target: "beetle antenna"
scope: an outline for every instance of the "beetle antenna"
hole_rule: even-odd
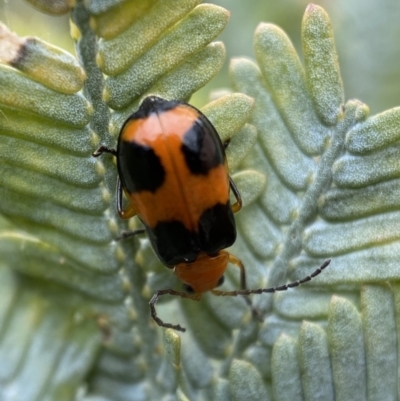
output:
[[[255,289],[244,289],[232,291],[226,291],[212,290],[213,294],[219,296],[234,296],[243,295],[247,296],[252,294],[271,293],[288,290],[289,288],[293,288],[310,281],[321,273],[330,263],[332,259],[328,259],[317,269],[310,275],[307,276],[300,280],[295,281],[284,285],[274,287]]]

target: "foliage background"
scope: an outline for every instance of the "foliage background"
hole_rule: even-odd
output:
[[[399,22],[400,16],[400,3],[395,0],[384,0],[380,1],[370,0],[315,0],[314,4],[322,6],[328,13],[332,22],[343,82],[347,99],[357,98],[369,105],[372,115],[400,104],[400,70],[398,66],[400,59],[400,47],[395,44],[400,32]],[[250,4],[244,0],[217,0],[211,2],[230,10],[231,16],[227,26],[220,36],[227,49],[227,57],[224,69],[209,84],[192,98],[194,104],[201,105],[207,102],[210,90],[230,85],[227,75],[228,62],[232,57],[243,56],[254,57],[253,46],[253,37],[254,31],[259,22],[271,22],[281,27],[291,39],[301,57],[300,27],[304,9],[310,1],[304,0],[251,0]],[[20,36],[34,35],[63,48],[74,54],[74,44],[69,35],[68,17],[51,17],[38,12],[32,12],[32,7],[23,0],[0,0],[0,21],[4,22]]]
[[[333,2],[328,0],[314,2],[324,7],[330,16],[335,34],[335,38],[346,95],[346,99],[357,98],[370,105],[371,115],[400,104],[398,87],[400,83],[398,66],[400,51],[396,44],[399,31],[398,22],[400,14],[400,6],[398,2],[386,0],[382,2],[370,1],[348,1],[342,0]],[[220,37],[228,48],[227,63],[231,57],[246,55],[254,58],[252,46],[254,30],[260,21],[274,22],[288,33],[301,56],[300,31],[300,23],[307,3],[303,1],[260,1],[252,0],[250,8],[247,1],[227,1],[214,2],[232,11],[231,19],[227,28]],[[68,40],[69,25],[65,18],[50,18],[36,12],[20,0],[14,0],[7,3],[2,3],[0,19],[22,36],[35,34],[52,43],[61,46],[74,53],[72,41]],[[243,382],[246,378],[242,377],[243,373],[252,371],[253,367],[242,362],[232,367],[231,379],[241,383],[236,394],[240,394],[240,389],[248,391],[245,396],[249,396],[249,391],[256,391],[258,383],[250,381],[255,377],[249,373],[247,387]],[[193,97],[193,102],[198,105],[204,105],[208,100],[208,95],[211,90],[229,85],[226,67],[219,76]],[[263,387],[259,387],[257,397],[262,398]],[[171,346],[172,353],[177,351],[175,346]],[[169,336],[165,341],[168,350]],[[383,292],[381,297],[388,295]],[[171,368],[167,363],[166,369]]]

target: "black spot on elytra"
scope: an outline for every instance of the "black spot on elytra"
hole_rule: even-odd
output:
[[[177,221],[172,221],[168,222],[160,222],[153,228],[148,229],[149,238],[155,251],[163,263],[168,266],[172,267],[179,263],[186,262],[193,262],[201,251],[198,236],[197,234],[187,230],[181,222]]]
[[[121,141],[119,145],[118,154],[118,163],[119,175],[126,190],[131,193],[147,190],[148,191],[154,192],[163,184],[165,177],[165,171],[162,165],[160,158],[156,155],[151,147],[140,145],[132,141]]]
[[[154,250],[163,264],[170,268],[180,263],[189,263],[196,260],[201,251],[211,256],[217,255],[219,251],[232,245],[236,238],[236,228],[234,219],[229,202],[226,205],[218,204],[213,207],[206,210],[202,215],[199,222],[199,232],[192,232],[186,229],[182,222],[176,221],[160,222],[154,227],[147,227],[148,236]]]
[[[208,209],[203,212],[199,220],[199,237],[202,250],[210,255],[216,254],[221,250],[230,246],[235,242],[236,236],[236,227],[234,218],[229,201],[225,204],[221,204],[219,203]]]
[[[215,129],[204,115],[200,115],[199,117],[183,137],[181,149],[184,155],[189,170],[194,174],[202,174],[206,175],[212,168],[224,163],[225,157],[223,147],[219,137]]]

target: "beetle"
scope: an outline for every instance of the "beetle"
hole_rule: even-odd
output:
[[[159,326],[185,331],[181,326],[163,322],[157,315],[155,305],[160,296],[167,294],[198,300],[204,292],[211,291],[216,295],[244,295],[247,302],[252,304],[246,295],[258,293],[281,291],[297,286],[316,276],[329,264],[329,259],[313,273],[301,280],[278,287],[250,290],[246,287],[246,273],[243,263],[225,250],[236,241],[236,226],[233,214],[241,210],[242,202],[239,191],[229,174],[225,153],[225,148],[216,130],[204,114],[187,103],[176,100],[169,101],[155,96],[149,96],[143,100],[138,110],[127,119],[121,129],[116,150],[102,145],[92,156],[97,157],[104,153],[110,153],[117,158],[118,177],[117,190],[117,210],[123,220],[137,215],[146,229],[123,234],[123,238],[146,232],[153,248],[162,263],[169,268],[174,269],[174,273],[184,284],[185,292],[168,289],[156,291],[150,302],[151,316]],[[240,291],[219,291],[214,288],[222,284],[228,262],[240,268]],[[123,192],[128,201],[127,208],[123,208]],[[230,190],[236,199],[234,204],[230,204]]]

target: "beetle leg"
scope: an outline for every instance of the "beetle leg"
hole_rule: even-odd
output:
[[[246,278],[246,273],[245,268],[241,260],[230,254],[229,255],[229,262],[233,264],[239,268],[240,270],[240,286],[241,290],[243,290],[247,289]]]
[[[121,182],[121,181],[118,177],[117,184],[117,208],[120,218],[124,219],[128,219],[135,216],[137,213],[134,207],[130,202],[124,210],[123,207],[122,203],[123,195],[123,190]]]
[[[230,254],[229,255],[229,262],[236,266],[240,269],[240,289],[243,291],[247,290],[246,275],[245,267],[244,266],[240,259]],[[252,302],[248,296],[244,296],[244,299],[251,309],[253,317],[257,318],[258,320],[263,321],[263,318],[260,312],[253,306]],[[214,292],[222,292],[217,290],[212,290],[212,292],[216,295],[221,295]]]
[[[123,209],[122,202],[122,193],[123,191],[120,179],[118,177],[117,186],[117,205],[119,216],[123,219],[128,219],[136,215],[137,213],[135,209],[131,203],[127,206],[125,210]],[[100,146],[96,151],[92,153],[92,157],[98,157],[105,153],[109,153],[117,157],[117,153],[116,149],[105,147],[107,146]]]
[[[223,291],[213,290],[213,293],[218,296],[234,296],[243,295],[247,296],[251,294],[272,293],[279,291],[285,291],[289,289],[289,288],[293,288],[310,281],[321,273],[330,263],[332,259],[328,259],[318,268],[311,274],[299,280],[284,285],[273,287],[256,289],[250,290],[252,289],[245,289],[233,291]]]
[[[128,231],[122,231],[118,237],[117,236],[117,240],[122,240],[138,235],[143,234],[145,233],[145,229],[136,229],[138,230]]]
[[[232,178],[229,175],[230,187],[236,199],[236,203],[231,206],[232,208],[233,213],[235,213],[241,210],[242,206],[242,199],[238,189]]]
[[[179,325],[175,325],[168,323],[163,322],[157,315],[156,308],[155,310],[155,305],[159,297],[166,294],[177,296],[194,300],[199,301],[202,295],[198,293],[194,294],[190,294],[183,292],[176,291],[171,289],[167,289],[165,290],[160,290],[155,293],[149,303],[151,311],[151,316],[153,319],[159,326],[167,328],[171,328],[175,330],[184,332],[187,330]]]
[[[93,158],[94,157],[98,157],[102,155],[104,153],[109,153],[115,156],[117,156],[117,152],[116,149],[105,147],[107,146],[100,146],[96,151],[92,153]]]

